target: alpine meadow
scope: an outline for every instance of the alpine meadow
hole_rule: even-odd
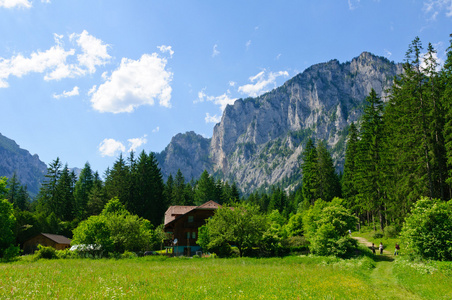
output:
[[[0,101],[3,107],[0,141],[0,299],[452,299],[452,33],[445,31],[452,20],[452,0],[401,1],[395,4],[354,0],[317,3],[286,1],[268,4],[255,1],[223,3],[140,1],[132,3],[93,1],[57,3],[46,0],[0,0]],[[46,41],[51,30],[54,40]]]

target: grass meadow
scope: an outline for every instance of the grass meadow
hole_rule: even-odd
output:
[[[376,262],[367,255],[357,259],[343,260],[330,257],[324,258],[309,256],[259,259],[249,258],[235,258],[231,259],[146,257],[125,259],[79,259],[35,260],[23,258],[16,262],[0,264],[0,299],[378,299],[380,286],[372,281],[372,274],[376,269]],[[385,286],[387,293],[394,294],[394,299],[399,299],[399,290],[406,291],[402,294],[405,299],[408,290],[411,299],[450,299],[451,295],[446,292],[452,285],[452,277],[448,272],[439,270],[429,272],[401,263],[396,265],[397,285]]]

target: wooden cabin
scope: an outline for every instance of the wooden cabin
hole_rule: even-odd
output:
[[[41,233],[24,242],[23,246],[24,254],[31,254],[35,252],[38,248],[37,247],[39,244],[43,246],[50,246],[58,250],[63,250],[71,247],[70,246],[71,240],[66,237],[61,235]]]
[[[164,231],[172,235],[172,239],[167,241],[166,246],[173,248],[173,253],[176,255],[185,255],[189,256],[196,253],[196,251],[202,250],[196,243],[198,236],[198,228],[206,224],[206,219],[210,218],[221,205],[213,201],[209,201],[199,206],[172,206],[165,212]],[[173,243],[176,239],[177,243]]]

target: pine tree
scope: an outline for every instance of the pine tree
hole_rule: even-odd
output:
[[[304,151],[303,149],[302,157],[303,161],[301,166],[302,166],[303,181],[302,188],[302,193],[304,200],[313,205],[316,199],[317,192],[317,188],[316,184],[317,180],[317,172],[316,174],[317,166],[317,151],[314,144],[313,140],[309,139],[306,144]]]
[[[87,207],[88,203],[89,195],[93,187],[93,174],[89,163],[87,161],[82,170],[78,179],[75,184],[74,197],[74,212],[76,217],[80,220],[84,219],[87,215]]]
[[[445,140],[445,148],[447,160],[447,167],[446,182],[448,185],[448,191],[449,195],[452,195],[451,189],[452,185],[452,99],[452,37],[452,33],[451,35],[450,46],[448,47],[447,58],[442,69],[440,77],[442,86],[444,87],[444,91],[442,95],[441,101],[445,111],[445,123],[443,131],[443,135]]]
[[[50,163],[47,169],[47,174],[45,175],[45,179],[40,190],[38,195],[38,199],[37,210],[41,213],[48,215],[52,212],[55,212],[58,208],[58,204],[55,197],[56,192],[56,188],[61,172],[61,167],[62,165],[58,157],[51,163]]]
[[[55,197],[55,203],[57,203],[56,209],[53,212],[55,216],[58,220],[65,221],[71,221],[74,217],[74,210],[73,206],[74,202],[73,187],[73,179],[69,171],[67,164],[65,164],[62,171],[57,183]]]
[[[99,215],[102,211],[107,201],[104,188],[103,187],[103,183],[97,171],[96,171],[93,176],[93,186],[89,194],[88,199],[87,210],[87,214],[88,216],[95,215]]]
[[[336,173],[331,155],[327,149],[325,141],[320,141],[317,146],[316,150],[317,154],[316,173],[316,198],[322,199],[326,201],[331,201],[335,197],[340,197],[341,193],[340,184],[338,176]]]
[[[189,205],[189,201],[190,202],[187,198],[186,192],[186,188],[185,179],[180,169],[178,169],[175,179],[174,184],[174,186],[171,199],[172,199],[171,205]]]
[[[204,170],[200,178],[197,183],[195,191],[195,205],[200,205],[210,200],[214,199],[215,195],[215,185],[213,180],[210,176],[206,170]]]
[[[373,218],[373,213],[377,213],[379,217],[381,230],[384,228],[384,222],[383,183],[384,185],[382,154],[384,152],[383,141],[384,137],[383,132],[383,112],[384,108],[382,100],[377,96],[376,91],[372,89],[369,95],[366,99],[366,106],[363,113],[359,136],[360,138],[357,149],[358,153],[356,163],[356,177],[357,189],[360,195],[362,209],[370,213]]]
[[[358,143],[358,132],[356,127],[354,123],[351,123],[347,140],[345,155],[344,171],[342,181],[342,194],[349,208],[356,212],[360,209],[357,206],[356,197],[358,194],[356,179],[357,172],[356,165],[356,160],[358,151],[357,147]]]
[[[107,199],[111,199],[117,196],[121,203],[127,206],[128,199],[129,193],[129,170],[123,157],[121,153],[119,157],[115,162],[112,169],[107,169],[106,174],[105,184],[105,188]]]

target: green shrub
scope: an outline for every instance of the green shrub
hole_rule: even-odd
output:
[[[397,231],[397,229],[393,226],[386,226],[385,229],[384,236],[387,238],[396,238],[398,234]]]
[[[49,246],[48,247],[40,245],[38,245],[38,249],[35,253],[35,259],[58,259],[58,257],[54,248]]]
[[[452,200],[446,202],[435,199],[431,199],[424,197],[416,202],[411,214],[405,219],[405,223],[402,229],[401,236],[404,242],[405,249],[409,249],[418,255],[425,259],[452,261]]]
[[[57,258],[64,259],[68,259],[75,258],[79,257],[78,253],[75,251],[70,251],[69,249],[66,249],[62,250],[57,250],[55,251]]]
[[[120,255],[120,258],[125,259],[129,259],[138,257],[137,256],[137,254],[133,252],[127,251],[126,251]]]
[[[376,232],[371,236],[375,239],[380,239],[384,237],[384,234],[380,231],[378,231]]]
[[[304,236],[292,236],[287,239],[288,246],[291,252],[296,252],[307,251],[308,249],[309,243]]]
[[[3,255],[2,260],[7,261],[11,261],[16,260],[20,253],[20,248],[12,245],[11,244],[8,248],[3,251]]]

